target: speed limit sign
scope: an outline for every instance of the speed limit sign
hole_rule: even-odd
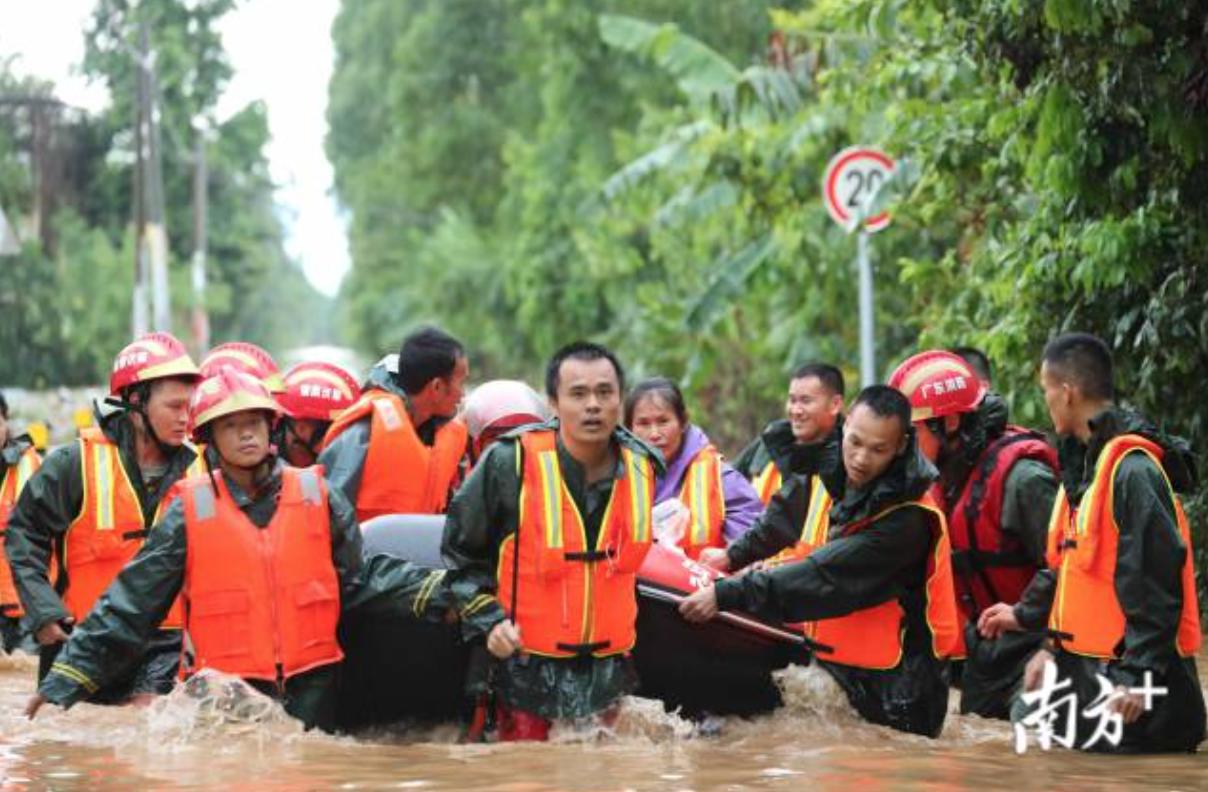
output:
[[[878,189],[894,171],[896,162],[882,151],[870,147],[858,146],[845,149],[832,158],[826,169],[823,181],[823,195],[828,211],[835,222],[851,231],[856,212],[876,195]],[[864,230],[868,232],[879,231],[889,224],[890,219],[887,211],[864,219]]]

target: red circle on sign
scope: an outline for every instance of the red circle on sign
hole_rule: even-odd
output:
[[[824,179],[824,197],[828,211],[836,222],[845,227],[849,226],[852,217],[837,193],[837,185],[840,177],[850,165],[860,160],[866,159],[871,160],[889,173],[893,172],[896,166],[894,160],[884,153],[876,149],[865,147],[852,147],[843,150],[828,163]],[[877,231],[887,226],[890,218],[888,212],[883,212],[865,219],[864,226],[867,231]]]

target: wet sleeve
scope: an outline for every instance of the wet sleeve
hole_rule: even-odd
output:
[[[723,528],[723,536],[728,545],[747,532],[764,510],[764,506],[753,486],[736,469],[723,462],[722,471],[722,481],[725,509],[725,518]]]
[[[1001,520],[1002,530],[1019,538],[1030,557],[1041,567],[1045,566],[1048,526],[1058,489],[1057,476],[1051,468],[1037,460],[1024,459],[1013,465],[1005,481]]]
[[[499,544],[505,535],[515,529],[515,505],[519,496],[515,473],[516,445],[511,443],[496,443],[470,474],[449,505],[442,541],[442,554],[448,569],[449,587],[461,621],[464,636],[468,639],[484,636],[496,624],[505,618],[505,612],[495,595],[497,587],[496,570]]]
[[[72,443],[53,452],[29,480],[20,495],[11,514],[5,537],[5,547],[20,599],[26,612],[25,623],[35,632],[46,624],[63,619],[70,615],[50,581],[48,572],[56,541],[65,534],[79,512],[83,501],[79,445]]]
[[[1168,665],[1176,656],[1176,638],[1183,605],[1182,570],[1189,548],[1182,542],[1170,489],[1161,473],[1148,457],[1136,453],[1126,456],[1119,466],[1113,483],[1114,515],[1119,531],[1115,584],[1116,593],[1125,617],[1124,651],[1117,669],[1120,683],[1139,685],[1147,669],[1161,677],[1165,675]]]
[[[338,490],[329,489],[328,498],[333,560],[341,587],[341,610],[343,615],[404,614],[433,621],[442,619],[450,606],[448,593],[444,584],[445,570],[431,570],[396,557],[381,554],[363,559],[363,542],[353,507]]]
[[[151,530],[144,545],[101,596],[85,620],[76,627],[38,691],[49,700],[66,707],[107,685],[141,660],[146,646],[169,611],[183,584],[187,547],[182,503],[178,499]]]
[[[1014,605],[1013,613],[1020,626],[1026,630],[1043,630],[1047,625],[1056,588],[1056,572],[1048,569],[1039,569],[1022,593],[1019,602]]]
[[[739,570],[755,562],[771,557],[783,549],[796,543],[800,537],[803,521],[808,508],[809,491],[808,480],[794,475],[771,499],[766,508],[750,528],[727,548],[731,570]]]
[[[720,580],[716,585],[718,605],[725,610],[737,609],[783,621],[792,622],[836,617],[885,602],[901,594],[903,577],[911,567],[923,567],[932,540],[926,512],[912,507],[893,512],[861,532],[831,540],[802,561]]]
[[[324,467],[324,474],[332,489],[338,489],[349,503],[356,504],[368,449],[370,433],[370,422],[367,418],[351,425],[336,437],[320,454],[317,462]]]

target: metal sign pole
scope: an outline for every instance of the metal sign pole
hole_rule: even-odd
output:
[[[869,257],[869,233],[861,229],[857,234],[857,258],[859,297],[860,359],[862,386],[874,384],[876,380],[873,302],[873,280],[871,264]]]

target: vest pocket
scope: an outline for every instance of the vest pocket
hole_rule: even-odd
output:
[[[294,602],[297,607],[300,647],[307,648],[333,642],[339,617],[339,599],[335,592],[316,580],[310,580],[294,587]]]
[[[139,545],[136,540],[123,538],[126,534],[142,530],[141,524],[134,522],[118,523],[111,528],[94,529],[88,533],[87,537],[72,537],[69,531],[67,542],[67,549],[70,563],[74,565],[121,559],[127,554],[133,556]]]
[[[190,632],[198,643],[198,660],[202,662],[216,658],[243,656],[250,654],[251,640],[250,618],[251,600],[246,590],[226,590],[191,595],[189,610]]]

